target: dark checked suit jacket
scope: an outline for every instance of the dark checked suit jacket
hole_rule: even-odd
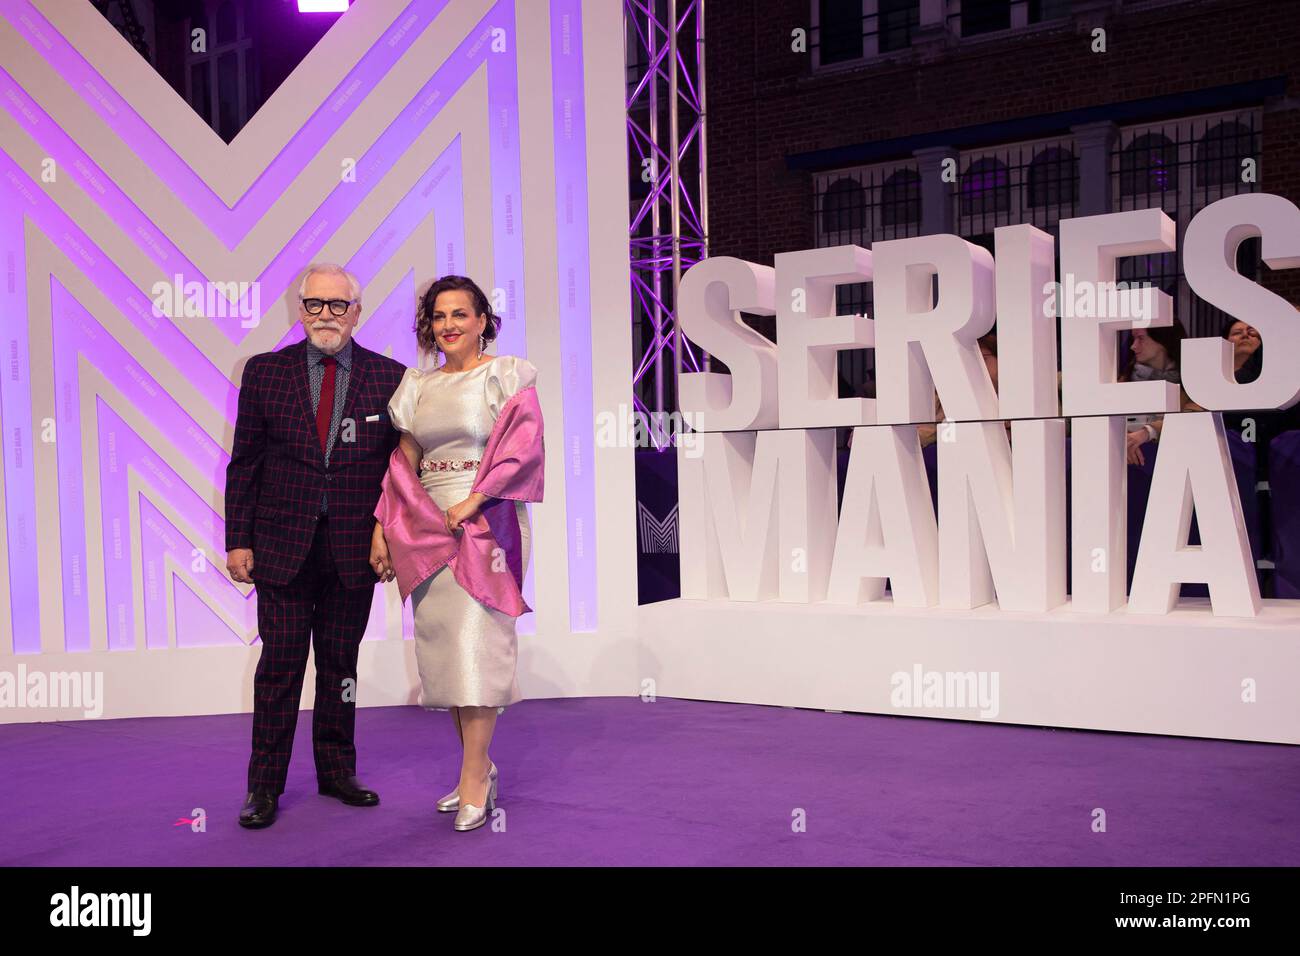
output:
[[[239,393],[237,419],[225,490],[226,549],[252,548],[254,584],[287,585],[299,572],[312,544],[323,492],[328,491],[330,546],[344,587],[374,586],[379,580],[368,562],[376,508],[390,455],[401,437],[388,418],[387,406],[406,370],[402,364],[363,347],[353,339],[353,360],[340,429],[326,468],[312,407],[304,340],[277,351],[254,355],[245,365]],[[354,429],[352,442],[345,439],[350,420]]]

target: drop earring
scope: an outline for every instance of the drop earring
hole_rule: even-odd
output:
[[[485,349],[485,342],[484,338],[481,333],[479,336],[479,341],[480,345],[479,350],[479,356],[481,357]]]

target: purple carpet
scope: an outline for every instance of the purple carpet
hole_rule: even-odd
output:
[[[382,796],[378,808],[352,808],[315,794],[308,711],[301,714],[289,783],[275,826],[255,833],[239,828],[251,717],[243,715],[0,726],[0,760],[6,783],[0,805],[0,865],[808,865],[1131,865],[1294,866],[1300,864],[1300,833],[1293,816],[1300,799],[1300,750],[1287,746],[1057,730],[664,699],[595,698],[526,701],[503,715],[492,754],[500,769],[505,831],[452,832],[452,815],[433,812],[433,801],[456,784],[459,748],[449,716],[412,707],[363,709],[358,712],[359,776]],[[206,833],[174,824],[197,807],[207,812]],[[1105,810],[1106,833],[1092,832],[1094,807]],[[806,811],[806,832],[791,832],[795,809]]]

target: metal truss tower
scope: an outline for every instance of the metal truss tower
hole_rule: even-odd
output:
[[[704,0],[624,0],[625,7],[630,196],[630,250],[634,336],[634,405],[639,412],[660,414],[677,410],[678,381],[681,372],[708,370],[710,360],[683,338],[676,313],[677,293],[682,273],[708,254],[707,154],[705,96]]]

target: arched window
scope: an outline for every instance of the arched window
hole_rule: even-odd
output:
[[[916,170],[903,168],[893,172],[884,182],[881,189],[881,221],[884,226],[896,226],[919,222],[921,218],[921,202],[920,175]]]
[[[1158,133],[1148,133],[1135,138],[1120,154],[1120,195],[1133,196],[1177,189],[1177,146],[1167,137]]]
[[[822,197],[822,230],[826,233],[865,229],[866,221],[866,208],[865,193],[862,186],[851,178],[839,178],[827,188]]]
[[[1026,196],[1027,205],[1031,207],[1072,206],[1077,201],[1078,189],[1078,160],[1071,150],[1060,147],[1048,147],[1037,154],[1030,163],[1027,171]]]
[[[1195,182],[1198,187],[1235,183],[1240,181],[1242,173],[1242,160],[1255,156],[1255,136],[1253,130],[1241,123],[1233,121],[1224,121],[1213,126],[1202,136],[1197,145],[1195,160]]]
[[[995,157],[985,157],[970,164],[962,176],[960,184],[960,202],[962,215],[979,215],[1008,211],[1010,207],[1010,178],[1008,170],[1004,163]]]

